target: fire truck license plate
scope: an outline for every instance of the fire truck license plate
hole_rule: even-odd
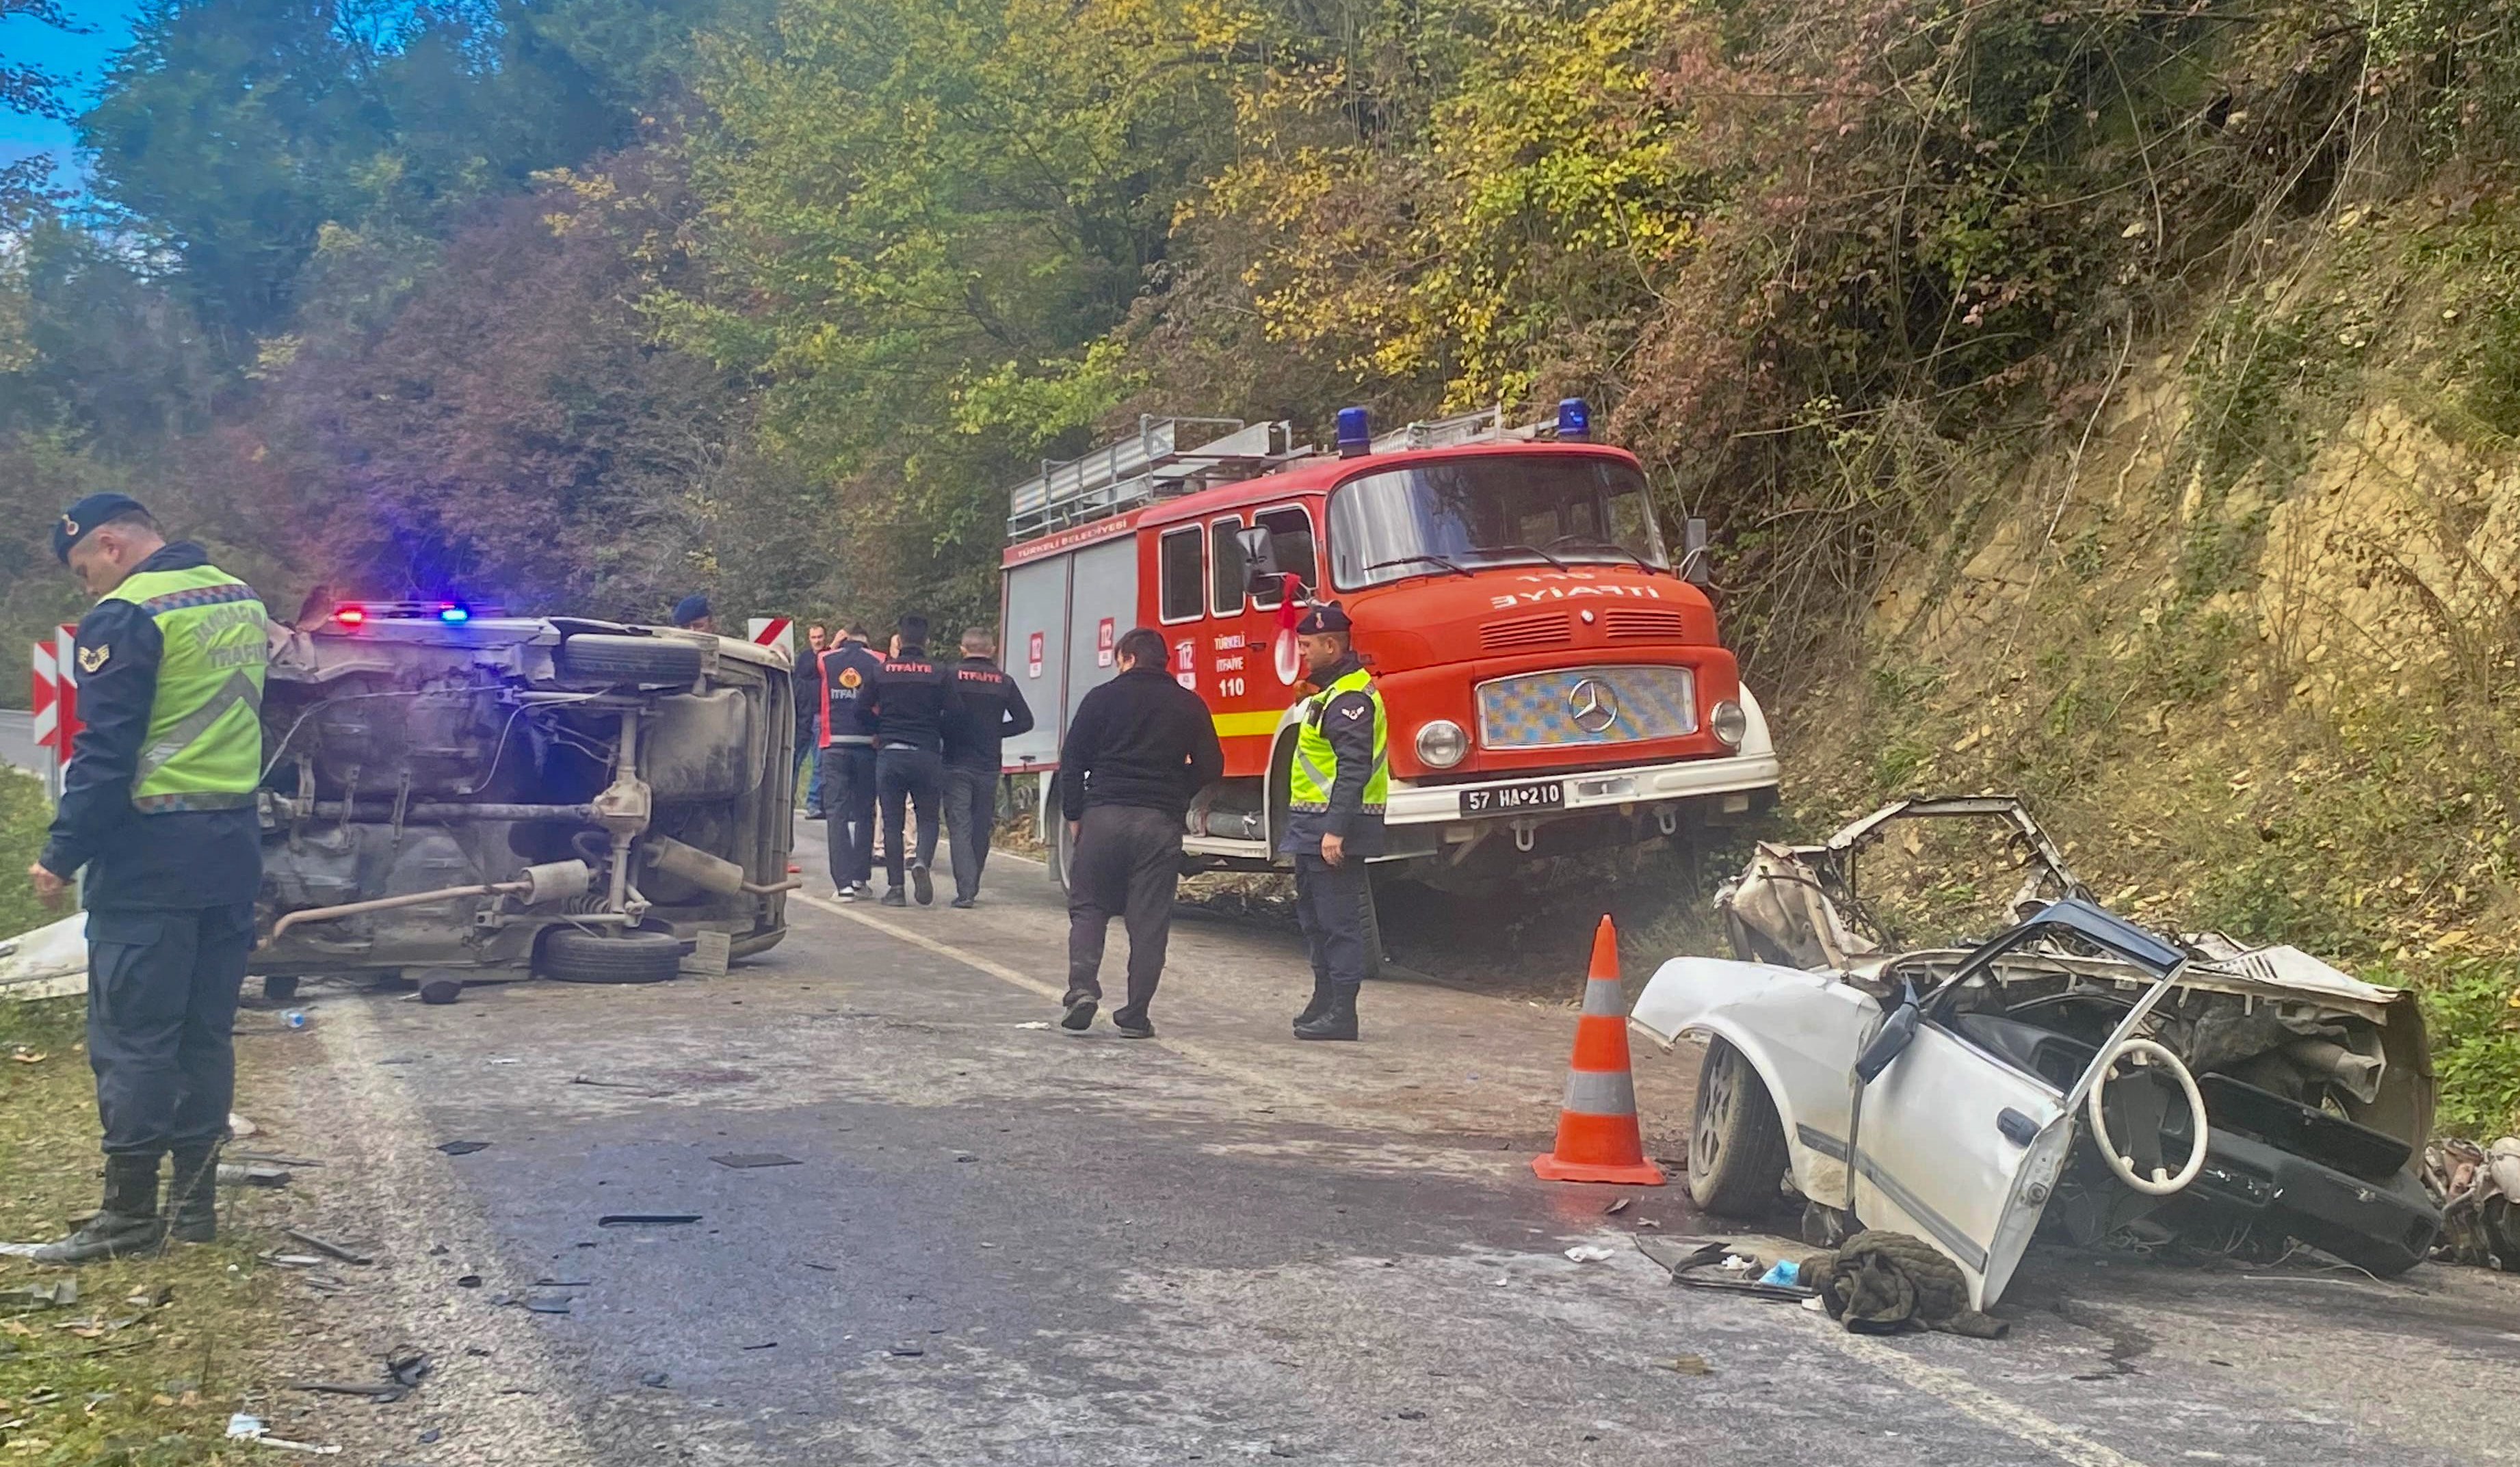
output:
[[[1509,814],[1532,810],[1562,809],[1566,803],[1564,780],[1547,780],[1463,790],[1461,796],[1461,809],[1463,816]]]

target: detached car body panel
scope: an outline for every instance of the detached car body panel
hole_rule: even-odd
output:
[[[376,969],[541,970],[585,981],[633,982],[668,976],[666,938],[677,960],[705,932],[726,933],[732,956],[767,950],[784,936],[792,782],[793,699],[786,652],[710,635],[568,619],[455,618],[375,606],[337,611],[309,629],[277,628],[263,710],[266,772],[259,797],[265,867],[254,972],[283,977]],[[575,971],[554,971],[554,930],[578,933]],[[586,948],[597,937],[626,939],[619,947]]]
[[[2378,1272],[2398,1272],[2425,1257],[2441,1222],[2410,1169],[2429,1132],[2434,1087],[2420,1017],[2409,995],[2362,983],[2292,948],[2247,949],[2212,933],[2173,943],[2095,906],[2017,801],[1901,801],[1814,847],[1763,846],[1743,876],[1719,896],[1737,948],[1768,961],[1674,958],[1649,979],[1630,1018],[1666,1045],[1688,1032],[1717,1037],[1763,1083],[1783,1134],[1781,1154],[1794,1188],[1815,1205],[1929,1240],[1963,1268],[1980,1308],[2000,1297],[2037,1227],[2085,1245],[2118,1234],[2209,1247],[2298,1238]],[[2029,873],[2013,906],[2022,918],[1978,947],[1883,954],[1856,885],[1853,858],[1896,820],[1957,817],[2005,822]],[[2168,1057],[2112,1079],[2109,1061],[2124,1041],[2161,1044]],[[2175,1068],[2194,1082],[2204,1124],[2175,1086]],[[2110,1150],[2101,1154],[2088,1119],[2096,1112],[2109,1128]]]

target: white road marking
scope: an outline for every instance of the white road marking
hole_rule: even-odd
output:
[[[2139,1462],[1975,1384],[1956,1372],[1926,1362],[1874,1338],[1832,1329],[1822,1336],[1850,1357],[1870,1365],[1911,1388],[1934,1398],[1980,1424],[2011,1436],[2074,1467],[2144,1467]]]
[[[1057,1002],[1065,997],[1064,986],[1040,980],[1002,963],[862,910],[799,891],[790,894],[790,899],[883,933]],[[1229,1059],[1206,1045],[1158,1035],[1154,1040],[1134,1042],[1153,1044],[1252,1090],[1265,1090],[1284,1103],[1304,1103],[1316,1098],[1311,1091],[1285,1083],[1282,1078]]]

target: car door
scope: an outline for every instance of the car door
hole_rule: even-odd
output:
[[[2073,1140],[2074,1122],[2063,1095],[2048,1083],[2009,1065],[1929,1021],[1919,1026],[1912,1043],[1858,1095],[1852,1152],[1857,1215],[1867,1226],[1906,1232],[1930,1242],[1958,1263],[1968,1281],[1973,1307],[1982,1309],[2001,1296],[2029,1242]]]

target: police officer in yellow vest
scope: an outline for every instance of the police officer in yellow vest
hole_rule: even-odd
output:
[[[96,1079],[106,1165],[103,1209],[68,1237],[36,1251],[38,1261],[68,1265],[157,1247],[168,1229],[158,1199],[160,1159],[169,1156],[173,1236],[202,1242],[213,1236],[216,1152],[226,1131],[234,1085],[233,1023],[250,948],[261,863],[254,796],[262,766],[260,718],[269,620],[253,590],[211,565],[198,544],[167,544],[142,506],[121,494],[95,494],[75,503],[54,526],[54,550],[98,602],[77,627],[80,731],[48,840],[29,877],[48,906],[85,867],[90,979],[86,1045]]]
[[[1351,647],[1351,622],[1341,606],[1331,603],[1313,608],[1297,626],[1299,645],[1317,691],[1299,705],[1301,721],[1290,774],[1288,827],[1279,849],[1295,859],[1298,911],[1316,977],[1312,1000],[1294,1022],[1294,1036],[1305,1041],[1357,1040],[1356,1000],[1367,970],[1371,897],[1365,862],[1382,852],[1387,792],[1387,720],[1380,692]]]

